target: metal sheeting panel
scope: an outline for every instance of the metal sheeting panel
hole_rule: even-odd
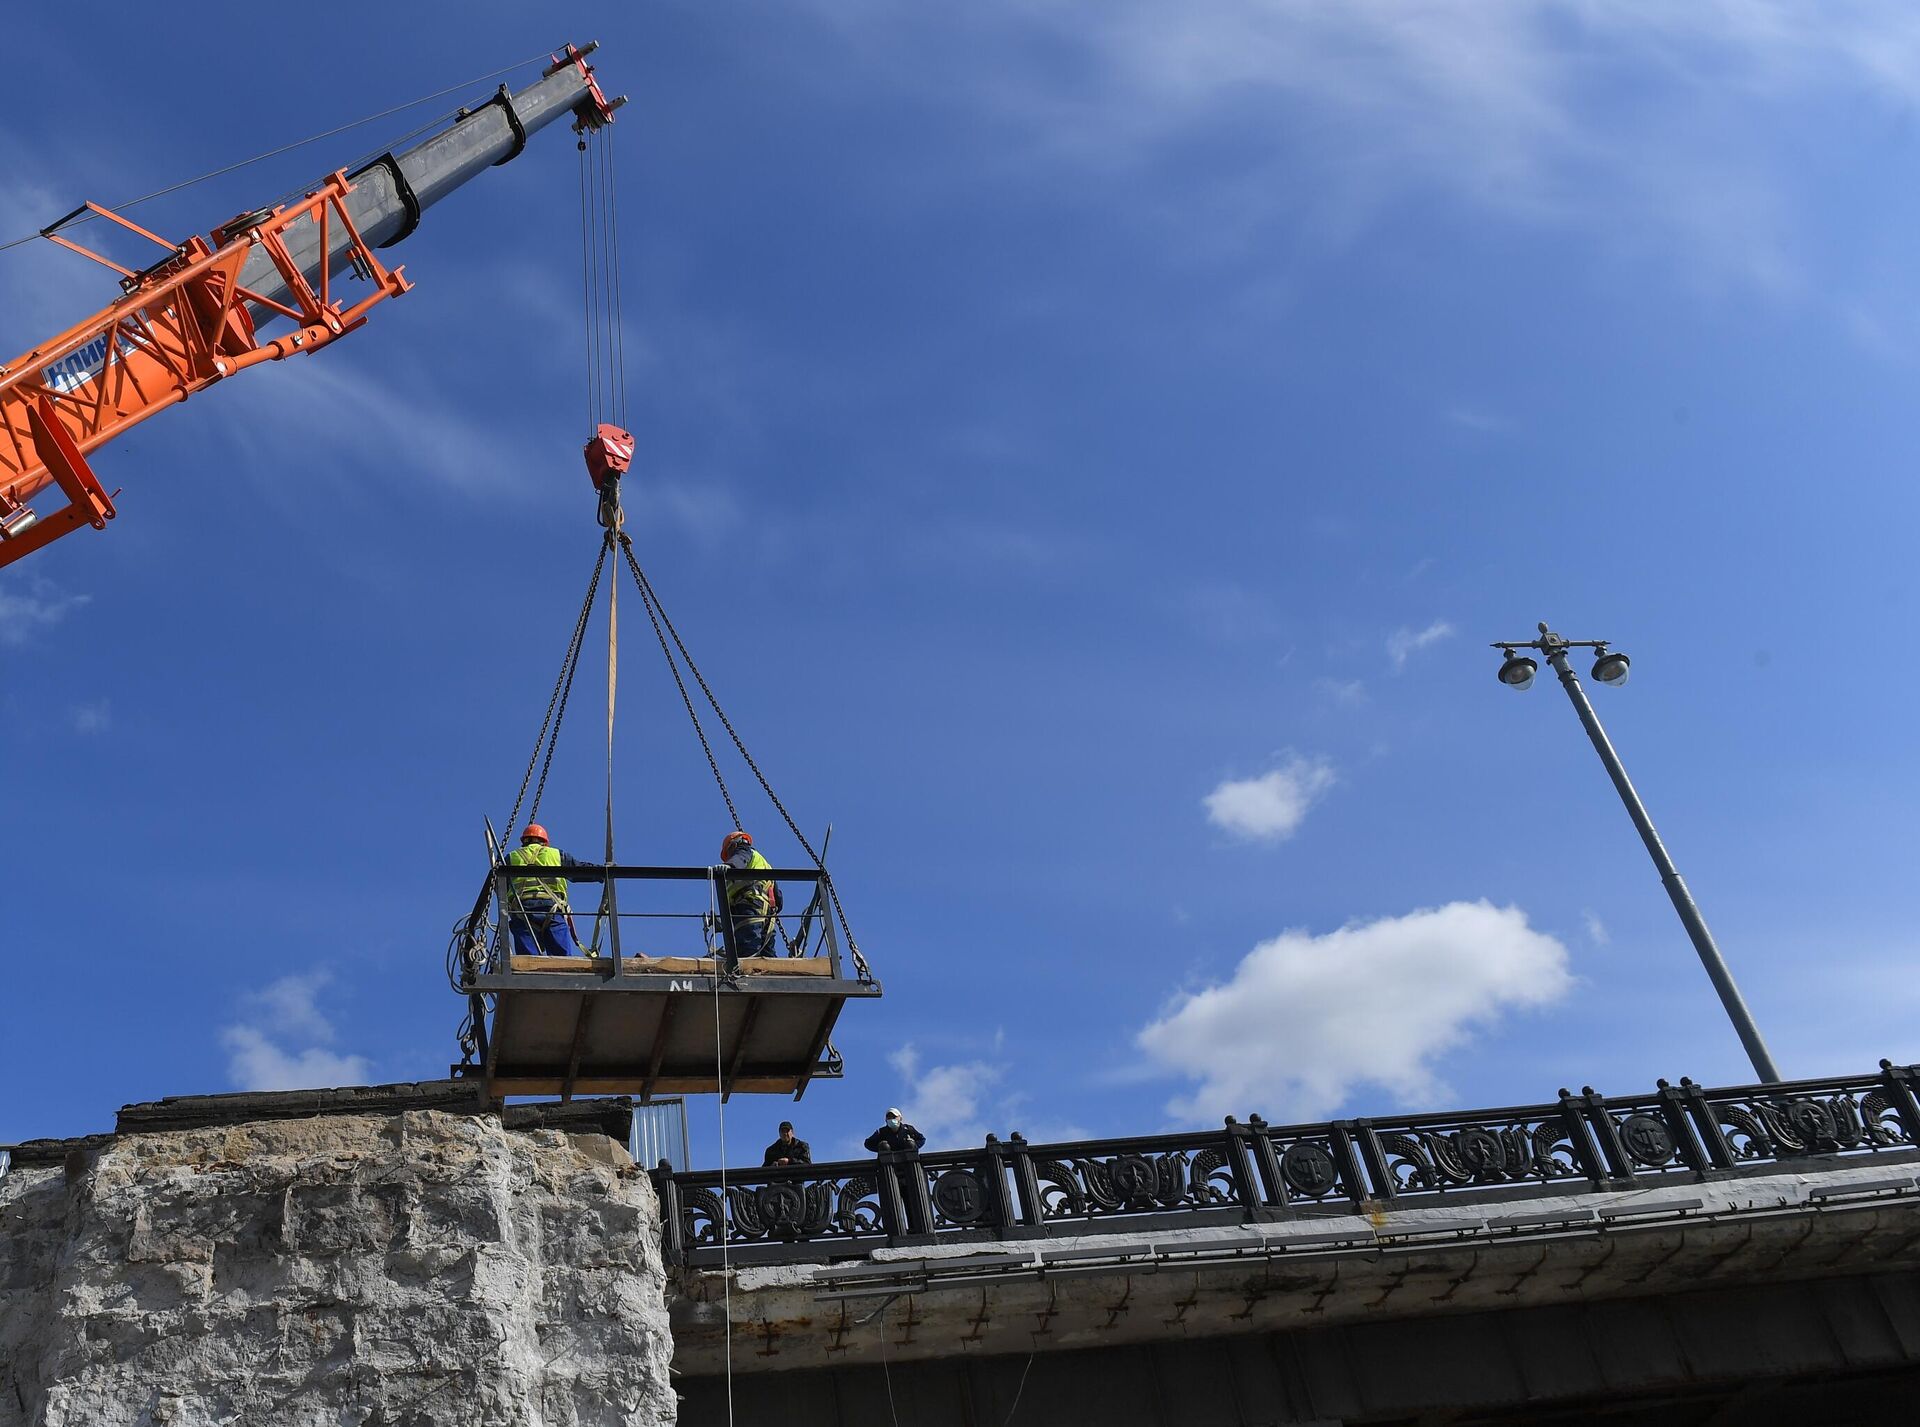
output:
[[[664,1160],[677,1169],[690,1163],[688,1120],[685,1100],[680,1097],[669,1097],[634,1106],[629,1151],[636,1164],[651,1169]]]

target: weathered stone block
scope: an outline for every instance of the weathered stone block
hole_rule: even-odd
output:
[[[0,1427],[140,1427],[232,1422],[308,1427],[405,1423],[415,1427],[616,1427],[674,1421],[656,1207],[650,1185],[605,1138],[550,1130],[506,1132],[494,1118],[419,1109],[136,1133],[0,1177]]]

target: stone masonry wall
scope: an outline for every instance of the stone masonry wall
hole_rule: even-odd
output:
[[[503,1130],[497,1118],[418,1110],[121,1135],[102,1146],[75,1149],[63,1164],[22,1164],[0,1179],[0,1427],[196,1427],[254,1423],[288,1427],[610,1427],[675,1421],[656,1196],[619,1145],[600,1134]]]

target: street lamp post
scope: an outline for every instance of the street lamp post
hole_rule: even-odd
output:
[[[1782,1079],[1748,1007],[1691,894],[1668,853],[1567,658],[1567,651],[1575,647],[1595,650],[1594,678],[1616,688],[1626,682],[1631,662],[1624,655],[1610,650],[1606,641],[1567,640],[1540,622],[1540,637],[1532,641],[1494,643],[1506,656],[1499,675],[1502,682],[1518,690],[1530,687],[1538,664],[1518,651],[1531,650],[1541,653],[1555,670],[1646,847],[1678,915],[1758,1075],[1762,1082],[1775,1083]]]

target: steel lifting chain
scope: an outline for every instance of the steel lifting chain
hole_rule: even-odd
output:
[[[730,827],[742,827],[742,821],[696,709],[692,702],[675,655],[662,628],[663,611],[658,610],[649,585],[637,576],[636,584],[662,652],[728,813]],[[774,928],[790,956],[801,955],[801,948],[776,918]],[[638,569],[631,551],[631,543],[623,537],[623,550],[632,569]]]
[[[633,553],[630,540],[622,543],[626,561],[657,628],[663,625],[713,711],[748,768],[790,832],[822,874],[825,887],[860,980],[871,982],[872,973],[852,934],[844,909],[819,855],[775,793],[702,674]],[[740,822],[720,776],[716,761],[696,715],[694,725],[737,827]],[[674,676],[685,700],[686,690],[675,668]],[[668,655],[670,668],[674,660]]]
[[[529,821],[536,817],[557,742],[559,723],[563,720],[584,635],[608,554],[613,542],[613,532],[609,531],[601,546],[584,600],[567,648],[535,747],[510,815],[502,831],[510,837],[519,817],[529,786],[533,782],[535,767],[539,766],[539,779],[528,814]],[[546,758],[542,764],[542,748]]]
[[[717,786],[727,809],[732,827],[739,827],[741,822],[737,809],[689,693],[662,626],[662,615],[657,609],[644,578],[640,577],[636,582],[655,634]],[[622,549],[632,569],[637,573],[638,567],[631,550],[631,540],[623,534],[621,538]]]

